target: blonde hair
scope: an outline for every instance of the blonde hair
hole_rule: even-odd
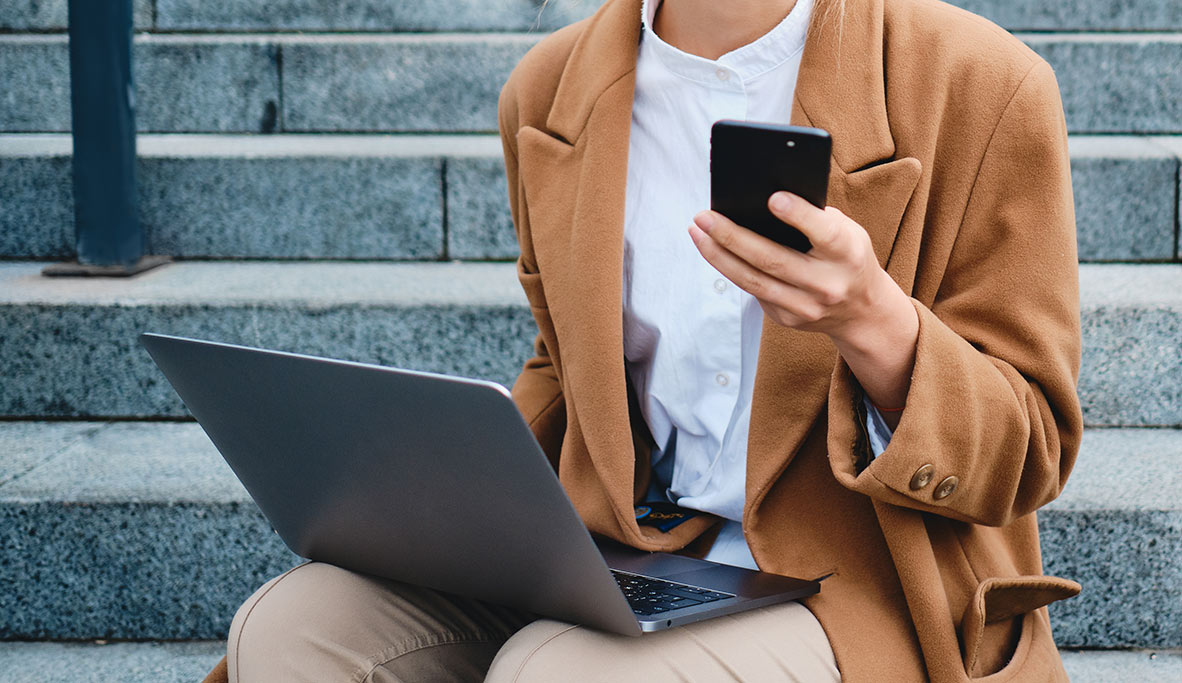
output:
[[[846,0],[816,0],[816,4],[814,8],[814,16],[811,22],[810,31],[819,32],[823,27],[832,21],[836,21],[836,29],[839,35],[841,34],[845,14]]]

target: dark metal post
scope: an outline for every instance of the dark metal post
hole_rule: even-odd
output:
[[[73,183],[75,206],[75,228],[78,263],[46,267],[45,275],[130,275],[168,260],[144,256],[145,240],[137,215],[135,114],[132,66],[132,0],[69,0],[69,37],[73,131]]]

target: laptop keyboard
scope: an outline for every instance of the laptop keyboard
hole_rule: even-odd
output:
[[[613,575],[633,610],[637,615],[650,616],[673,610],[733,597],[735,595],[682,584],[612,570]]]

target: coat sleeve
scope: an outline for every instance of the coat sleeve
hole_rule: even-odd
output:
[[[862,469],[857,448],[865,446],[860,418],[861,391],[844,362],[836,366],[830,391],[829,448],[833,473],[845,487],[885,502],[978,524],[1000,526],[1033,511],[1058,496],[1074,463],[1083,427],[1076,387],[1081,352],[1077,253],[1066,129],[1056,81],[1049,65],[1039,60],[1026,75],[1001,115],[986,149],[937,293],[930,307],[913,300],[920,322],[914,370],[905,408],[887,449]]]
[[[516,136],[519,126],[512,78],[501,91],[498,108],[499,129],[504,151],[510,208],[520,250],[516,265],[519,278],[540,331],[534,342],[534,356],[527,360],[512,388],[512,397],[556,471],[566,424],[565,404],[560,380],[543,332],[554,329],[533,251],[523,190],[519,182]]]

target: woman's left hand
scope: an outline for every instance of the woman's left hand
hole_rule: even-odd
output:
[[[867,231],[836,208],[819,209],[800,197],[779,191],[769,198],[769,208],[776,217],[801,231],[814,246],[808,253],[798,252],[741,227],[715,211],[704,211],[695,216],[689,233],[699,251],[722,275],[757,299],[769,318],[786,327],[829,335],[876,405],[902,406],[910,381],[918,332],[918,317],[908,297],[879,265]]]

